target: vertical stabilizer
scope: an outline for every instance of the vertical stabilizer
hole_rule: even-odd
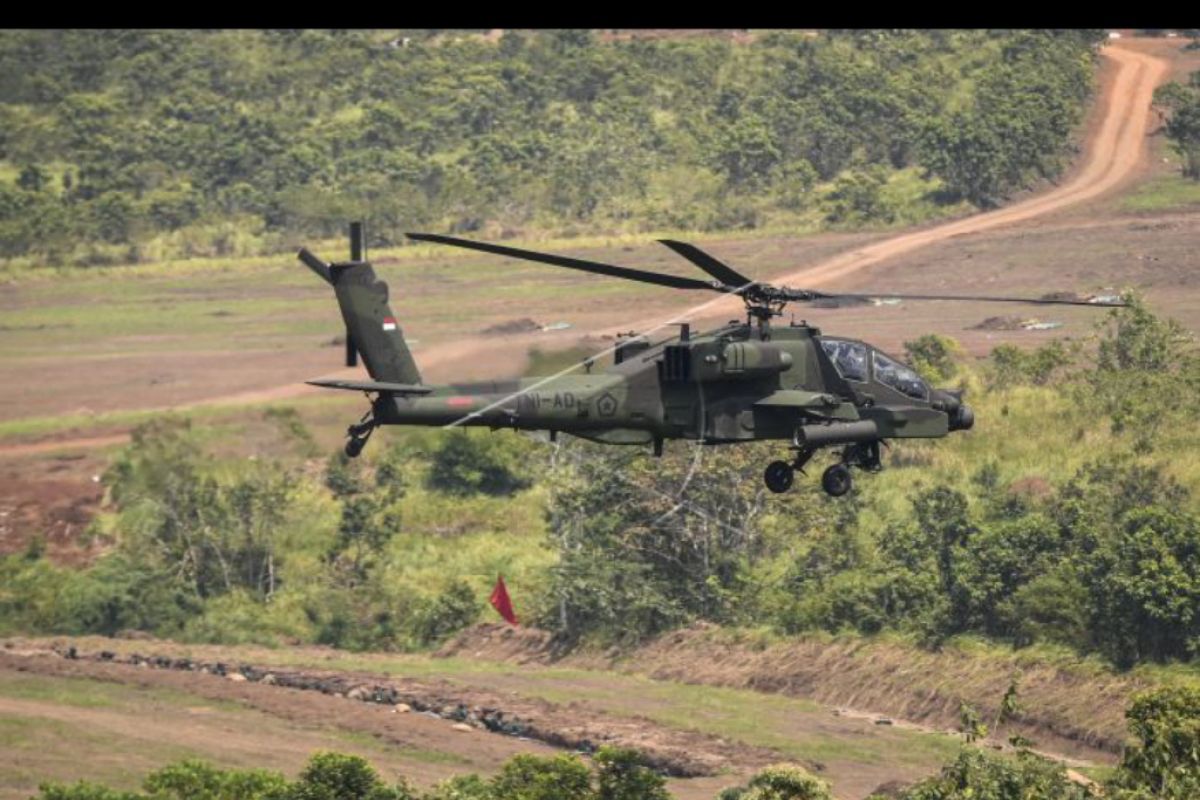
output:
[[[348,338],[358,350],[371,377],[377,381],[411,384],[421,384],[420,374],[405,341],[397,319],[389,304],[389,292],[387,284],[376,276],[370,262],[358,261],[330,265],[332,281],[348,334]]]
[[[346,328],[346,366],[356,366],[358,353],[362,355],[367,371],[374,380],[380,382],[417,385],[421,383],[420,374],[404,340],[402,331],[389,304],[388,284],[377,278],[371,265],[364,257],[364,239],[362,222],[355,222],[350,225],[351,245],[351,261],[329,265],[303,247],[299,252],[298,258],[317,275],[333,286]]]

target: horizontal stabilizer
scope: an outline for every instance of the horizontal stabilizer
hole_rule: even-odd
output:
[[[428,386],[388,382],[343,380],[329,380],[312,380],[305,382],[311,385],[326,388],[370,392],[379,392],[406,395],[424,395],[432,393],[433,388]]]

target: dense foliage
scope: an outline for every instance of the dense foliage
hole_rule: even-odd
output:
[[[1200,71],[1191,73],[1187,83],[1172,82],[1159,87],[1154,94],[1155,104],[1161,108],[1165,116],[1164,130],[1182,161],[1182,171],[1185,176],[1200,181]]]
[[[507,32],[497,39],[466,32],[271,31],[9,31],[0,34],[0,257],[30,256],[35,263],[99,263],[278,250],[302,237],[333,235],[349,217],[366,217],[375,243],[399,242],[401,231],[423,227],[506,235],[526,229],[728,229],[760,226],[776,219],[799,225],[917,220],[961,199],[985,207],[1059,170],[1090,89],[1093,55],[1103,36],[1093,31],[870,31],[760,34],[738,42],[713,36],[606,41],[586,31]]]
[[[1002,398],[1054,376],[1054,391],[1074,405],[1081,426],[1108,425],[1127,445],[1091,459],[1057,485],[1043,479],[1001,480],[998,463],[981,459],[961,481],[915,487],[895,512],[863,482],[850,497],[832,502],[806,481],[781,498],[767,497],[756,479],[770,446],[745,447],[713,457],[675,455],[652,464],[620,453],[592,453],[555,486],[548,514],[553,544],[560,553],[540,622],[568,639],[634,640],[697,618],[724,624],[770,624],[785,633],[855,630],[868,635],[886,629],[912,632],[931,646],[959,634],[981,634],[1020,646],[1046,641],[1104,655],[1122,667],[1144,661],[1191,660],[1200,644],[1200,521],[1195,499],[1152,458],[1166,429],[1192,424],[1200,409],[1200,356],[1176,323],[1157,319],[1137,301],[1107,321],[1092,364],[1074,368],[1078,352],[1055,342],[1029,354],[1009,348],[997,353],[991,391]],[[911,361],[940,380],[959,372],[953,342],[923,337],[909,344]],[[900,443],[894,460],[919,459],[923,445]]]
[[[98,520],[92,535],[112,537],[115,547],[85,570],[51,566],[35,540],[28,552],[0,559],[5,588],[0,594],[0,630],[40,630],[111,635],[128,629],[203,641],[310,641],[356,649],[411,649],[432,645],[480,618],[484,594],[498,571],[513,563],[507,552],[459,553],[463,559],[483,558],[487,565],[479,573],[470,561],[451,571],[437,558],[420,569],[431,553],[426,537],[406,531],[404,509],[446,502],[442,518],[453,517],[453,505],[508,502],[524,483],[483,484],[470,491],[458,480],[407,503],[408,476],[418,464],[436,487],[446,478],[435,466],[503,453],[512,458],[523,449],[528,463],[532,443],[474,433],[432,438],[428,449],[386,450],[368,467],[339,453],[326,462],[321,483],[304,474],[304,463],[217,458],[205,452],[187,420],[164,418],[135,429],[132,444],[103,476],[116,511]]]

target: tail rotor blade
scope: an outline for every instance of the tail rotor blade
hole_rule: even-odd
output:
[[[306,248],[301,248],[298,254],[298,258],[318,276],[331,285],[333,284],[333,277],[329,265]]]

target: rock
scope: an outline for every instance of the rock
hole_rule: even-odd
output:
[[[399,713],[408,713],[412,711],[412,707],[405,703],[397,703],[394,707],[394,712]]]
[[[240,673],[236,672],[231,672],[226,675],[227,679],[234,682],[243,682],[247,681],[246,676]]]
[[[511,320],[492,325],[482,330],[483,334],[517,334],[538,331],[543,329],[542,325],[527,317]]]
[[[268,685],[276,685],[276,678],[272,673],[268,673],[262,678],[261,683]]]
[[[366,697],[367,693],[363,687],[354,687],[346,693],[347,699],[362,701]]]
[[[882,725],[889,726],[894,725],[893,720],[888,718],[879,718],[874,721],[874,724],[878,725]]]
[[[465,723],[456,723],[451,726],[454,730],[465,732],[471,732],[475,729],[472,726]]]

